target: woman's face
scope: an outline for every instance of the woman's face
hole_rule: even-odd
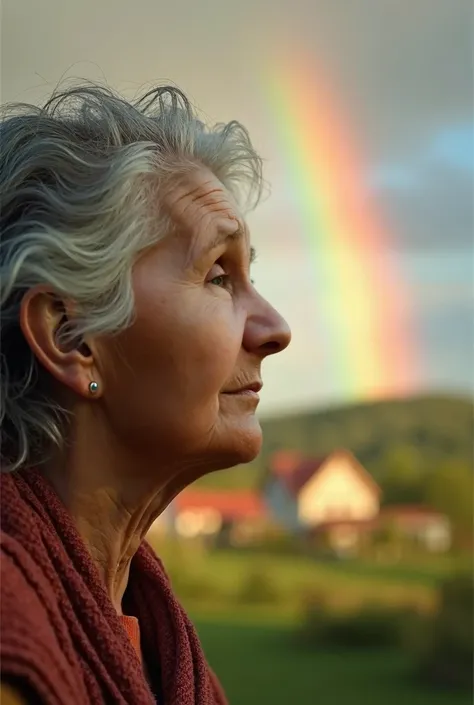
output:
[[[285,321],[255,290],[251,281],[250,268],[252,252],[246,227],[230,194],[209,170],[201,169],[188,175],[165,195],[164,203],[176,230],[140,257],[133,271],[136,317],[132,326],[113,340],[100,340],[99,373],[104,386],[100,402],[105,408],[108,423],[118,443],[137,448],[148,457],[185,464],[196,477],[207,471],[252,460],[261,448],[261,429],[256,418],[262,361],[266,356],[284,350],[290,341],[290,331]]]

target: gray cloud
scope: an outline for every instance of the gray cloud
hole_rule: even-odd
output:
[[[444,168],[426,169],[415,176],[412,184],[404,188],[391,188],[381,191],[379,195],[383,199],[385,208],[393,227],[397,246],[406,251],[429,253],[435,251],[440,253],[458,251],[465,252],[466,256],[473,256],[473,185],[471,175],[456,168],[445,166]]]

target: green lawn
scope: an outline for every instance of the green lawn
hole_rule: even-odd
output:
[[[403,650],[345,651],[311,651],[296,643],[295,635],[301,614],[302,598],[307,592],[328,598],[334,608],[356,605],[374,605],[380,602],[396,609],[407,604],[431,605],[436,597],[438,579],[462,567],[448,557],[390,566],[359,562],[327,562],[300,555],[282,555],[225,550],[207,552],[197,545],[170,545],[155,546],[175,582],[175,588],[186,609],[193,615],[208,659],[222,681],[232,705],[471,705],[471,695],[429,689],[415,681],[409,657]],[[276,590],[273,598],[242,600],[241,588],[254,572]]]
[[[473,696],[428,690],[415,683],[410,676],[408,663],[402,654],[382,651],[366,652],[315,653],[296,645],[290,627],[239,623],[235,620],[224,622],[201,619],[194,620],[209,661],[220,677],[232,705],[471,705]]]
[[[424,603],[432,601],[435,587],[440,575],[447,572],[444,566],[381,566],[351,562],[326,562],[305,556],[277,555],[269,553],[250,553],[228,550],[206,552],[191,546],[158,545],[154,546],[162,558],[173,580],[182,576],[181,580],[176,582],[175,589],[186,608],[192,611],[217,610],[229,613],[229,609],[236,602],[233,596],[249,575],[256,571],[263,574],[281,598],[269,603],[266,612],[272,612],[276,621],[282,616],[295,617],[301,604],[301,595],[309,591],[320,590],[338,602],[372,602],[381,600],[394,605],[414,601]],[[209,590],[202,589],[194,595],[186,586],[187,581],[198,581],[209,584]],[[238,605],[239,610],[245,606]]]

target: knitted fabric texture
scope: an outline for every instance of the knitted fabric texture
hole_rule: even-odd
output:
[[[2,679],[13,682],[20,691],[34,692],[45,705],[225,705],[227,701],[216,678],[207,664],[194,627],[173,594],[161,562],[147,543],[143,542],[132,561],[124,608],[126,614],[137,618],[140,629],[142,654],[148,676],[148,683],[141,662],[107,593],[94,563],[68,512],[51,486],[36,470],[0,475],[1,571],[0,657]]]

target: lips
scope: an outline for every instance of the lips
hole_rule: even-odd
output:
[[[223,392],[228,395],[251,394],[257,395],[261,390],[263,385],[260,381],[256,381],[241,387]]]

